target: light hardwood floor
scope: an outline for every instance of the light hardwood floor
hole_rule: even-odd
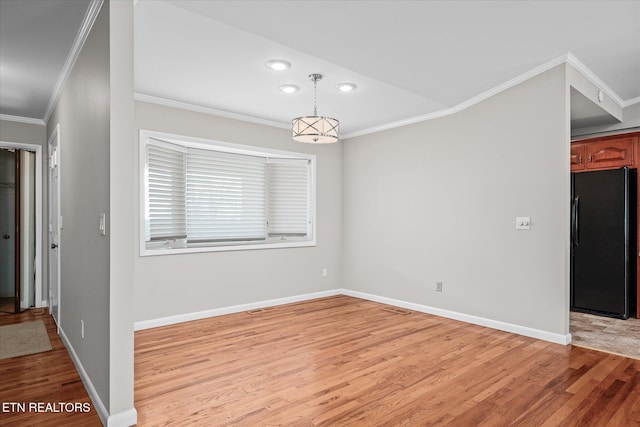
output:
[[[251,315],[240,313],[136,333],[136,404],[140,426],[248,426],[265,425],[326,426],[433,425],[468,426],[484,425],[579,426],[640,426],[640,361],[573,346],[562,346],[415,312],[408,315],[386,310],[390,307],[349,297],[340,296],[280,307]],[[0,402],[90,402],[66,350],[55,333],[55,325],[47,313],[34,316],[29,312],[18,315],[0,315],[0,325],[40,319],[46,323],[53,351],[0,361]],[[0,413],[0,426],[100,426],[95,410],[87,414],[44,414]]]
[[[498,426],[515,425],[550,426],[640,426],[640,361],[578,347],[559,345],[420,313],[403,314],[385,310],[388,306],[344,296],[338,296],[285,306],[255,314],[241,313],[137,332],[135,336],[135,401],[140,425],[209,426],[272,426],[281,425],[310,426],[397,426],[401,425]]]
[[[69,355],[56,332],[56,325],[46,309],[24,311],[20,314],[0,314],[0,325],[5,325],[40,320],[45,324],[52,347],[52,351],[0,360],[0,426],[6,427],[43,426],[66,427],[85,426],[89,427],[102,425]],[[12,402],[28,403],[30,402],[55,403],[65,402],[90,404],[90,412],[56,412],[4,411],[4,405]],[[50,410],[57,410],[54,406]]]

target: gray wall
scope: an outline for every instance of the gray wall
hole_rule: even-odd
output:
[[[344,288],[564,335],[568,333],[568,315],[569,169],[568,88],[565,82],[565,66],[561,65],[461,112],[442,118],[347,140],[343,146],[344,216]],[[515,230],[515,216],[531,216],[532,228],[528,231]],[[444,293],[435,292],[435,281],[444,282]]]
[[[60,156],[61,212],[63,219],[60,242],[61,274],[60,311],[61,327],[77,354],[100,398],[108,409],[109,397],[109,237],[98,235],[98,214],[109,212],[109,158],[110,140],[109,7],[105,3],[77,60],[47,126],[49,136],[58,122],[60,126]],[[85,338],[81,339],[81,320],[85,320]]]
[[[291,142],[290,131],[281,129],[152,104],[136,102],[136,123],[138,128],[229,142],[316,154],[317,158],[317,247],[251,250],[142,257],[136,257],[135,320],[140,321],[230,306],[341,288],[342,232],[342,144],[316,146]],[[321,278],[321,268],[328,268],[328,278]],[[137,197],[138,180],[131,186]],[[134,238],[139,243],[139,224]]]
[[[0,141],[12,142],[39,145],[45,147],[46,145],[45,126],[41,125],[10,121],[4,120],[0,120]]]

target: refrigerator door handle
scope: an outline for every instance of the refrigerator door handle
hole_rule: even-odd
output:
[[[573,202],[573,222],[572,220],[573,226],[573,243],[575,247],[579,247],[579,196],[575,196]]]

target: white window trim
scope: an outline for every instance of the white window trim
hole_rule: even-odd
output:
[[[269,148],[238,144],[200,138],[140,129],[139,134],[139,181],[138,185],[139,193],[139,240],[140,256],[148,256],[210,252],[285,248],[308,247],[316,246],[316,156],[312,154],[278,150]],[[146,244],[145,227],[145,194],[146,142],[148,138],[164,141],[180,145],[187,145],[194,148],[209,149],[216,149],[227,152],[248,155],[283,158],[306,159],[310,161],[310,211],[311,225],[309,238],[302,240],[280,240],[274,237],[262,243],[228,242],[213,246],[201,246],[195,245],[188,247],[174,248],[148,249]]]

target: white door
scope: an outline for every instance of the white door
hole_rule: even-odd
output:
[[[50,312],[58,326],[58,331],[60,326],[60,256],[59,252],[61,219],[59,202],[60,198],[59,189],[59,134],[58,127],[57,127],[49,141],[49,239],[49,304]]]
[[[20,309],[25,310],[35,306],[35,270],[36,272],[35,260],[35,153],[25,150],[19,150],[20,160],[20,213],[21,217],[20,222],[20,248],[21,254],[20,259],[21,263],[20,267],[21,271],[20,278]]]

